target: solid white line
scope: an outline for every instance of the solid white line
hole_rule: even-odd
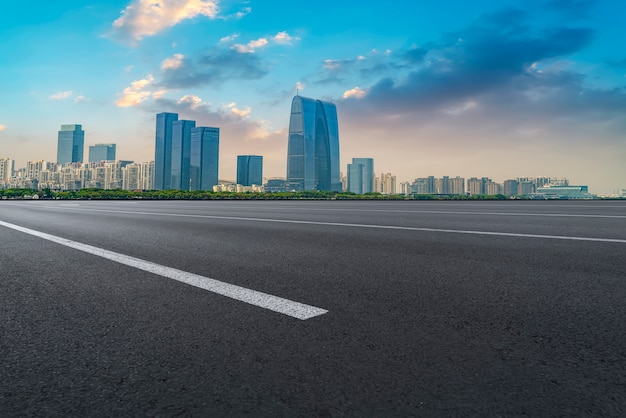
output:
[[[484,231],[468,230],[458,230],[431,228],[384,225],[343,223],[311,221],[274,219],[264,218],[254,218],[210,215],[202,215],[167,213],[135,211],[125,211],[101,209],[88,209],[84,208],[80,209],[68,208],[68,210],[91,211],[98,212],[158,216],[216,219],[244,221],[297,224],[365,228],[428,232],[449,233],[495,236],[547,239],[615,243],[626,244],[626,239],[584,237],[532,234]],[[51,209],[55,207],[45,207]]]
[[[302,320],[309,319],[327,313],[327,310],[297,302],[261,292],[230,284],[199,275],[168,267],[133,257],[70,240],[2,221],[0,221],[0,225],[56,243],[110,260],[119,263],[181,282],[227,297]]]

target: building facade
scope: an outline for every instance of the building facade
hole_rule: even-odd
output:
[[[69,124],[67,125],[61,125],[61,129],[58,133],[57,162],[62,164],[66,163],[83,162],[84,150],[84,132],[82,129],[82,125],[78,124]]]
[[[187,120],[177,120],[172,123],[171,173],[170,189],[183,190],[190,190],[190,182],[191,181],[190,170],[191,129],[195,127],[195,121]]]
[[[341,191],[341,182],[340,177],[338,121],[336,107],[333,103],[299,96],[295,96],[292,101],[289,128],[287,166],[287,189],[294,191],[310,190],[333,191]]]
[[[191,129],[190,164],[190,190],[212,190],[214,186],[218,185],[219,161],[219,128],[213,127],[195,127]]]
[[[245,186],[250,186],[255,185],[259,186],[263,185],[263,157],[255,155],[241,155],[237,157],[237,184]]]
[[[163,190],[170,189],[171,179],[172,143],[172,128],[173,122],[178,120],[178,114],[165,112],[157,114],[156,119],[155,153],[154,166],[154,189],[159,190]]]
[[[88,159],[89,162],[112,161],[116,160],[116,144],[97,144],[89,147],[89,154]]]

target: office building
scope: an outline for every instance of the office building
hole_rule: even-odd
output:
[[[58,133],[57,162],[63,164],[77,162],[83,162],[84,146],[84,132],[81,125],[77,124],[70,124],[66,125],[61,125],[61,129]]]
[[[263,183],[263,157],[255,155],[241,155],[237,157],[237,184],[245,186],[250,186],[254,185],[261,186]]]
[[[190,164],[190,190],[212,190],[214,186],[218,184],[219,161],[219,128],[211,127],[193,127],[191,131]]]
[[[183,190],[190,190],[190,159],[191,137],[191,131],[195,126],[195,121],[187,120],[172,121],[171,176],[170,189]]]
[[[348,164],[347,176],[348,180],[347,189],[350,192],[360,194],[374,192],[374,164],[372,158],[352,158],[352,164]]]
[[[291,191],[313,190],[330,191],[341,191],[341,184],[339,166],[339,144],[338,123],[336,106],[332,103],[299,96],[295,96],[292,101],[289,127],[287,169],[287,188]]]
[[[89,147],[89,162],[112,161],[116,160],[116,144],[97,144]]]
[[[174,121],[178,120],[178,114],[165,112],[157,114],[156,121],[155,155],[154,180],[154,189],[159,190],[163,190],[170,189],[171,180],[172,142],[172,125]]]

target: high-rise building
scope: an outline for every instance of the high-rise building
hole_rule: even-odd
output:
[[[241,155],[237,157],[237,184],[248,186],[256,185],[258,186],[263,185],[263,157],[255,155]]]
[[[190,160],[191,138],[191,131],[195,126],[195,121],[187,120],[177,120],[172,123],[172,137],[171,160],[171,179],[170,188],[180,190],[190,190]]]
[[[178,114],[165,112],[157,114],[156,121],[155,155],[154,176],[154,189],[161,190],[170,189],[171,177],[172,145],[172,125],[174,121],[178,120]]]
[[[82,125],[78,124],[69,124],[67,125],[61,125],[61,129],[58,133],[57,162],[62,164],[76,162],[83,162],[84,144],[84,132],[82,129]]]
[[[347,190],[356,194],[370,193],[374,191],[374,163],[372,158],[352,158],[352,164],[348,164],[348,168],[347,175],[348,179]]]
[[[287,169],[287,189],[295,191],[310,190],[333,191],[341,191],[339,152],[339,141],[337,113],[335,104],[328,102],[299,96],[295,96],[292,101],[289,127]]]
[[[212,190],[214,186],[218,184],[219,161],[219,128],[211,127],[193,127],[191,131],[190,164],[190,190]]]
[[[89,162],[112,161],[116,160],[116,144],[97,144],[89,147]]]
[[[363,194],[363,166],[360,164],[348,164],[347,169],[347,191],[358,194]]]
[[[8,182],[10,181],[12,176],[13,176],[14,166],[14,160],[7,158],[3,158],[5,159],[0,159],[0,181],[3,182]]]

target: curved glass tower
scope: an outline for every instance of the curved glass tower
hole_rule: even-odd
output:
[[[341,185],[339,167],[339,146],[338,123],[336,107],[333,103],[303,97],[295,96],[292,101],[291,114],[289,127],[287,173],[287,190],[292,191],[312,190],[329,191],[341,191]]]

